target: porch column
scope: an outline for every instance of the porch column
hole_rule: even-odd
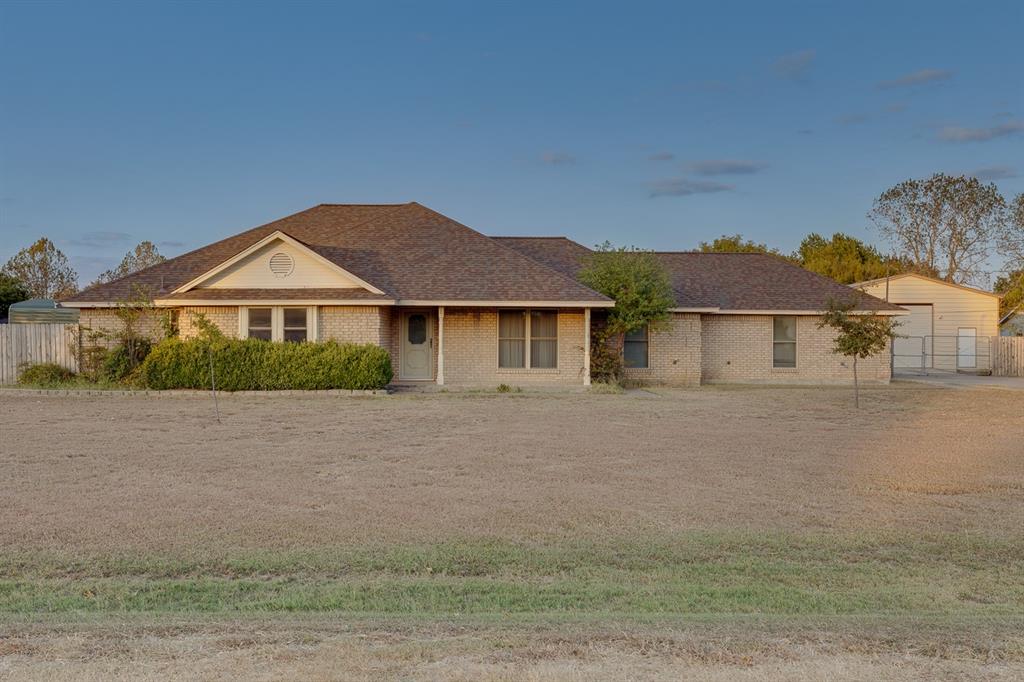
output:
[[[439,385],[444,385],[444,306],[438,306],[438,355],[436,383]]]
[[[591,367],[591,308],[584,308],[584,370],[583,384],[587,386],[591,385],[590,369]]]

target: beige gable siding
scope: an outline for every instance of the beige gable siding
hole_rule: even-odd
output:
[[[261,289],[332,288],[362,288],[358,283],[321,261],[304,249],[300,249],[290,244],[277,240],[267,245],[201,284],[201,288]],[[292,259],[293,267],[290,273],[285,276],[277,276],[270,269],[270,259],[276,254],[284,254]]]
[[[998,336],[999,302],[996,297],[924,278],[909,276],[890,280],[888,284],[888,301],[897,304],[932,304],[933,337],[927,345],[928,353],[932,355],[930,367],[952,370],[956,368],[957,337],[959,328],[975,328],[977,333],[977,349],[979,366],[987,366],[987,360],[990,350],[990,337]],[[860,287],[863,291],[884,300],[886,296],[886,282],[882,281]]]
[[[820,316],[797,316],[797,368],[773,368],[773,315],[701,315],[702,382],[707,383],[760,383],[793,384],[852,383],[852,359],[832,353],[834,334],[827,328],[820,330],[817,326]],[[887,383],[890,378],[890,355],[888,349],[877,356],[858,361],[858,371],[861,381]]]

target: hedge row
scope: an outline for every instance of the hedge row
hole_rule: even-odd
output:
[[[275,343],[254,339],[239,340],[227,339],[211,341],[196,339],[185,341],[172,337],[155,346],[139,367],[134,379],[150,389],[202,389],[211,387],[211,357],[217,389],[227,391],[252,390],[313,390],[336,389],[373,390],[384,388],[392,379],[391,361],[387,351],[375,345],[340,344],[335,342],[299,343]]]

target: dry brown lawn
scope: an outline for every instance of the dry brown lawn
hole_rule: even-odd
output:
[[[687,624],[671,628],[626,623],[599,627],[584,625],[555,626],[358,624],[324,620],[309,621],[280,618],[272,622],[162,623],[158,626],[140,624],[22,627],[16,636],[0,642],[0,677],[7,671],[12,680],[98,682],[113,680],[226,680],[232,682],[284,680],[322,681],[433,680],[448,682],[605,682],[631,680],[765,681],[818,680],[834,682],[873,680],[1019,680],[1024,674],[1024,636],[1019,632],[997,633],[1014,648],[994,650],[986,638],[930,629],[927,625],[849,624],[759,625],[740,627],[710,623]]]
[[[221,399],[222,424],[214,422],[212,401],[204,398],[37,398],[0,396],[0,465],[5,481],[0,547],[89,550],[137,548],[160,551],[213,546],[280,548],[385,540],[390,542],[446,540],[454,536],[532,539],[544,536],[625,534],[727,528],[810,531],[897,530],[1015,532],[1024,527],[1024,392],[903,388],[869,391],[859,412],[852,411],[849,390],[816,389],[707,389],[612,396],[460,394],[359,399],[230,397]]]
[[[856,537],[900,533],[923,537],[960,534],[1004,540],[1018,562],[1024,516],[1024,392],[897,386],[866,391],[856,412],[849,390],[832,388],[714,388],[636,392],[625,395],[468,393],[363,399],[223,396],[217,424],[210,399],[187,397],[26,397],[0,393],[0,555],[9,556],[171,555],[498,540],[557,544],[562,539],[664,538],[692,531]],[[0,614],[0,676],[15,679],[307,679],[570,680],[635,679],[1019,679],[1024,676],[1024,642],[1018,629],[947,620],[937,630],[897,620],[892,626],[729,619],[722,625],[695,622],[491,623],[404,619],[374,624],[320,614],[307,619],[105,616],[94,619]],[[1004,576],[978,587],[978,595],[998,594]]]

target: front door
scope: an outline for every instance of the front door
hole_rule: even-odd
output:
[[[401,353],[399,378],[405,380],[429,380],[433,379],[432,324],[432,318],[425,312],[402,312],[401,323]]]
[[[974,369],[977,367],[977,330],[974,328],[958,328],[957,347],[957,368]]]

